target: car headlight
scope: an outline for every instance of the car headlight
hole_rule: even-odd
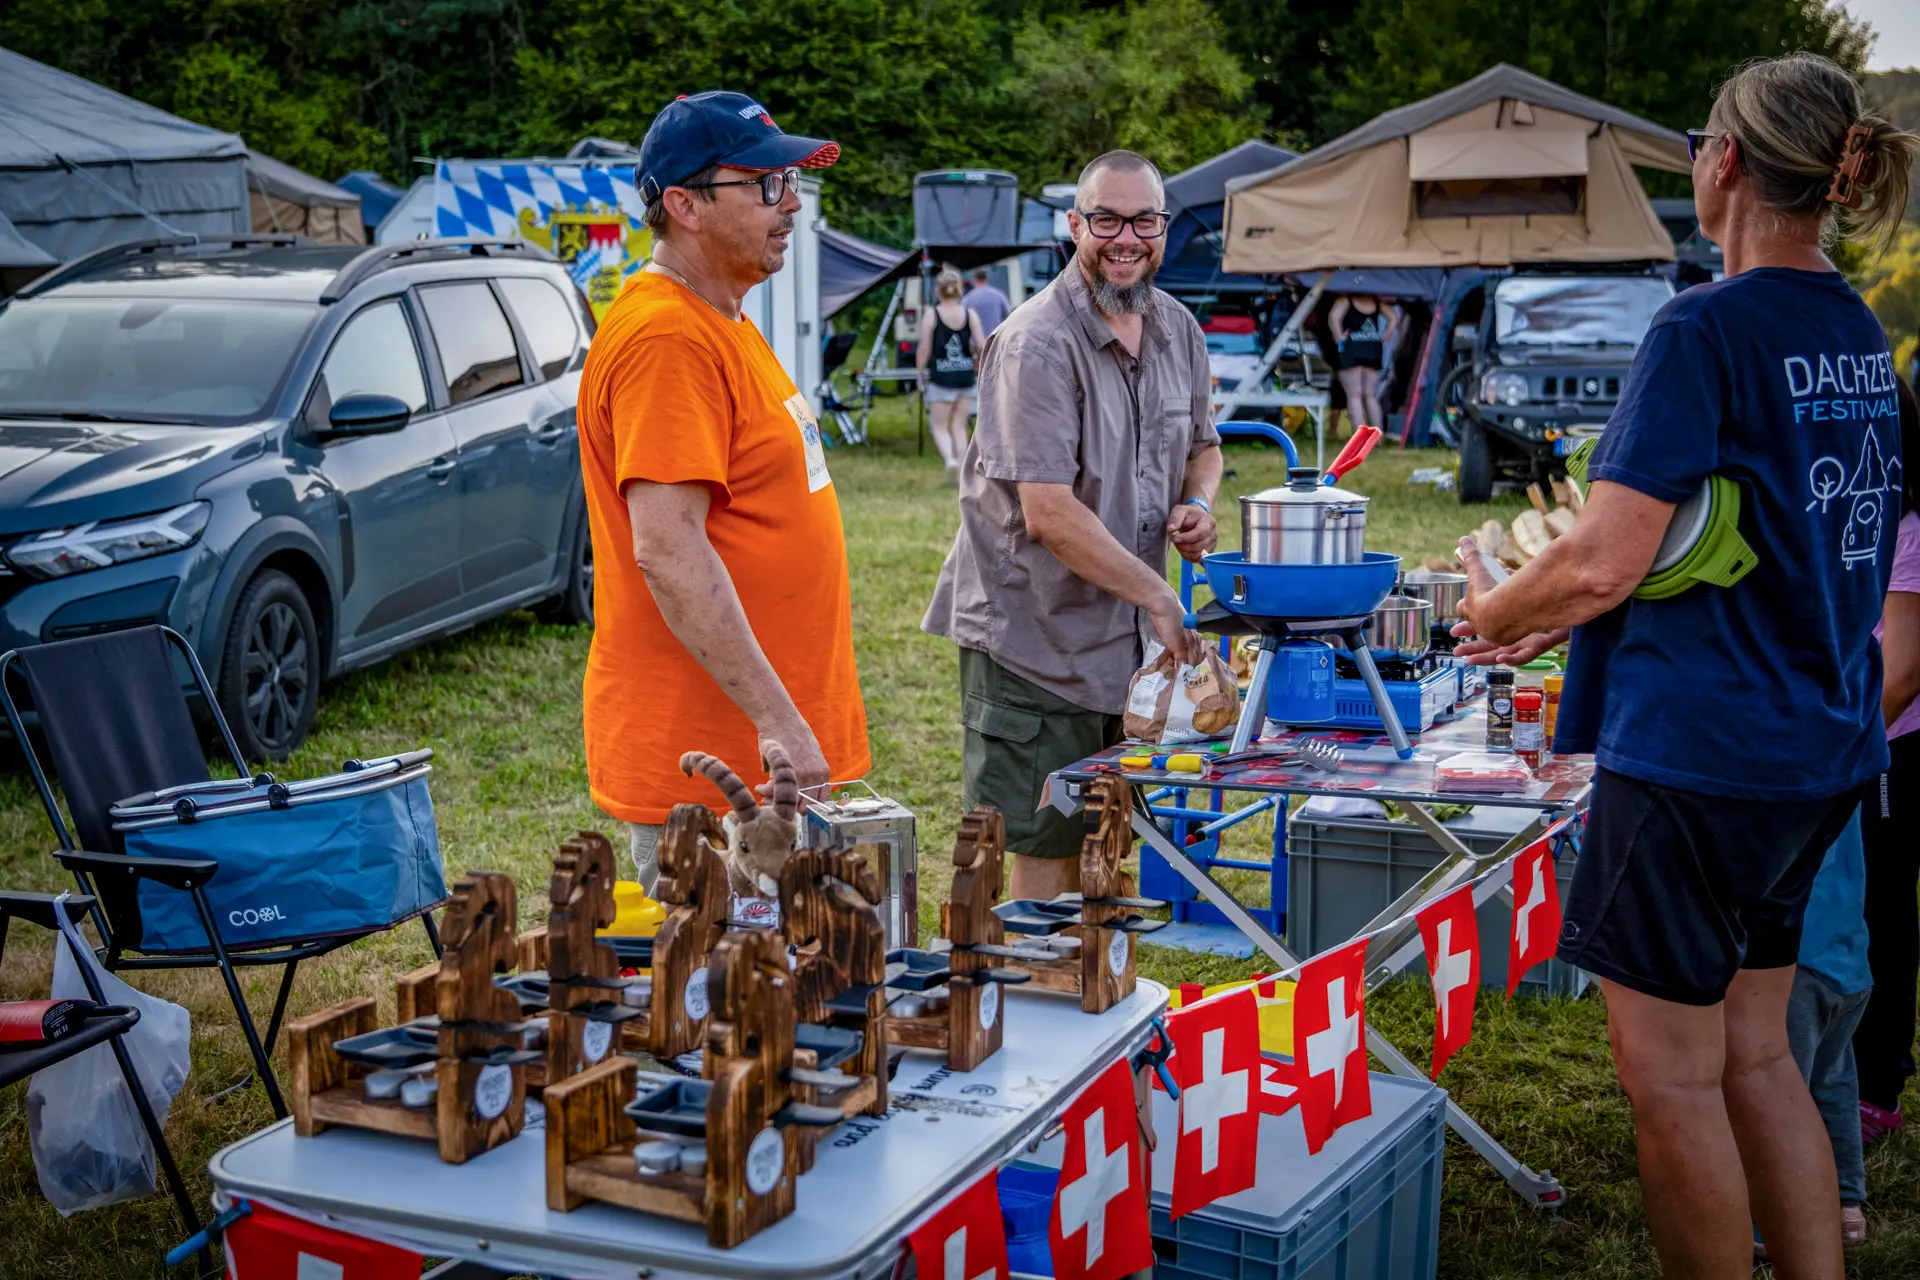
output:
[[[1495,369],[1484,376],[1481,386],[1480,398],[1484,403],[1516,406],[1524,403],[1528,400],[1529,390],[1527,378],[1523,374]]]
[[[206,501],[192,501],[163,512],[111,520],[96,521],[32,535],[7,547],[4,557],[11,566],[38,578],[56,578],[120,564],[181,549],[197,541],[210,520],[211,504]]]

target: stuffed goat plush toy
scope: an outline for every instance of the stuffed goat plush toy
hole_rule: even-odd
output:
[[[770,740],[763,747],[763,762],[770,774],[772,797],[769,808],[757,804],[750,788],[721,760],[702,752],[685,752],[679,763],[686,775],[703,774],[715,783],[732,806],[721,822],[730,842],[726,858],[734,893],[768,897],[778,892],[778,876],[796,845],[799,790],[796,771],[783,747]]]

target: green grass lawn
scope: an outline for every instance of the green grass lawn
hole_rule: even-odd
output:
[[[437,753],[433,785],[447,870],[504,869],[521,885],[523,924],[545,917],[540,902],[554,845],[580,827],[615,830],[588,800],[581,743],[579,686],[589,634],[540,624],[524,612],[338,682],[327,690],[314,737],[281,776],[311,776],[336,769],[343,758],[431,745]],[[1557,1218],[1524,1207],[1463,1144],[1450,1138],[1441,1232],[1443,1277],[1545,1277],[1585,1280],[1657,1274],[1640,1206],[1628,1109],[1609,1068],[1603,1005],[1596,995],[1579,1002],[1481,999],[1474,1043],[1451,1063],[1442,1083],[1525,1163],[1563,1178],[1570,1202]],[[920,633],[919,620],[957,521],[953,492],[942,485],[937,457],[918,453],[900,401],[883,403],[874,448],[831,452],[853,568],[854,627],[875,757],[874,785],[920,815],[923,929],[931,933],[960,809],[956,663],[951,646]],[[120,1280],[162,1273],[159,1255],[182,1234],[170,1202],[163,1196],[62,1220],[39,1195],[28,1150],[24,1085],[0,1093],[0,1277]],[[202,1199],[209,1188],[203,1168],[214,1151],[271,1120],[258,1088],[213,1105],[210,1098],[246,1071],[246,1055],[218,980],[206,975],[151,974],[142,985],[191,1009],[195,1071],[169,1119],[169,1140]],[[1464,510],[1453,496],[1406,483],[1414,467],[1451,465],[1444,452],[1404,453],[1383,447],[1347,484],[1373,496],[1368,545],[1418,558],[1443,552],[1491,512],[1512,515],[1521,498]],[[1876,1151],[1869,1162],[1873,1243],[1853,1258],[1851,1276],[1920,1277],[1920,1146],[1910,1134]],[[414,925],[303,967],[291,1006],[297,1015],[364,992],[392,1013],[391,978],[429,958],[423,932]],[[0,771],[0,885],[54,891],[66,882],[45,851],[52,841],[23,773]],[[1433,1015],[1425,983],[1399,983],[1374,999],[1369,1015],[1413,1058],[1424,1061]],[[1279,451],[1263,444],[1229,448],[1222,545],[1238,543],[1235,495],[1283,480]],[[0,979],[0,997],[45,995],[52,962],[44,936],[16,927]],[[1141,971],[1163,982],[1220,980],[1252,971],[1254,964],[1146,946]],[[262,1025],[271,1002],[273,975],[245,978]],[[1264,843],[1272,827],[1238,837]]]

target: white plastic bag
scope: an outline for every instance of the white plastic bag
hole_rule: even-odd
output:
[[[110,1042],[104,1042],[32,1076],[28,1096],[28,1124],[31,1149],[41,1189],[62,1216],[154,1193],[157,1187],[155,1156]],[[92,999],[74,956],[76,949],[92,968],[106,1004],[137,1007],[141,1019],[122,1039],[160,1127],[164,1128],[172,1099],[184,1087],[190,1066],[190,1018],[185,1008],[139,991],[102,969],[63,911],[55,909],[64,934],[56,952],[51,998]]]

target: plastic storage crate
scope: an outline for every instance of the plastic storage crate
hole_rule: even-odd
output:
[[[1153,1156],[1152,1228],[1156,1280],[1431,1280],[1437,1274],[1439,1219],[1445,1140],[1444,1091],[1428,1083],[1375,1073],[1370,1076],[1374,1115],[1339,1130],[1318,1155],[1308,1155],[1299,1111],[1261,1118],[1256,1186],[1175,1220],[1169,1216],[1178,1118],[1177,1102],[1154,1090],[1154,1126],[1162,1141]],[[1034,1159],[1056,1168],[1065,1146],[1058,1136],[1043,1146]]]
[[[1443,858],[1439,846],[1417,826],[1378,819],[1330,818],[1308,812],[1295,814],[1288,825],[1288,943],[1298,955],[1315,955],[1347,940],[1414,885]],[[1479,854],[1495,851],[1525,825],[1538,823],[1533,810],[1477,805],[1471,812],[1445,824],[1467,846]],[[1512,908],[1497,895],[1479,907],[1482,987],[1504,991],[1507,984],[1507,940],[1511,931]],[[1580,996],[1590,984],[1590,975],[1555,958],[1529,971],[1520,987],[1535,994]],[[1575,859],[1556,859],[1556,876],[1563,904],[1566,900]]]

